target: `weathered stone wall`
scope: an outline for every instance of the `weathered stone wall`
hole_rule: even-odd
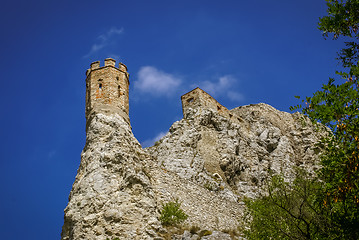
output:
[[[265,193],[263,183],[270,177],[270,173],[281,173],[289,182],[294,176],[293,167],[302,167],[313,172],[317,166],[319,149],[314,144],[327,133],[325,128],[313,124],[302,115],[281,112],[266,104],[248,105],[229,110],[201,89],[197,88],[181,97],[184,118],[174,123],[167,134],[152,147],[143,149],[132,132],[128,117],[128,75],[125,65],[115,68],[115,60],[105,59],[105,67],[100,67],[99,62],[94,62],[87,73],[87,133],[86,144],[81,155],[81,163],[69,197],[69,203],[65,210],[65,218],[62,233],[62,240],[102,240],[118,238],[122,240],[133,239],[163,240],[170,239],[198,239],[199,235],[187,230],[195,226],[202,230],[211,230],[213,234],[201,238],[214,240],[241,239],[239,229],[243,229],[244,197],[255,198]],[[173,234],[160,223],[159,218],[162,204],[176,199],[182,203],[181,207],[189,216],[182,227],[185,232]],[[118,86],[125,91],[117,95]],[[236,232],[236,236],[226,234],[230,231]]]
[[[272,174],[283,174],[288,181],[294,177],[294,167],[302,167],[313,173],[317,166],[318,157],[317,153],[321,150],[314,146],[326,133],[325,129],[318,130],[310,120],[299,114],[291,114],[279,111],[266,104],[257,104],[231,110],[232,114],[242,118],[244,122],[236,123],[218,113],[212,109],[194,108],[186,108],[185,118],[173,124],[168,134],[161,139],[157,145],[147,149],[151,156],[156,158],[160,166],[172,172],[176,172],[181,177],[218,192],[219,194],[227,191],[226,196],[233,196],[240,200],[245,196],[254,198],[264,194],[262,187],[266,179]]]
[[[219,103],[211,96],[207,93],[198,87],[193,90],[181,96],[182,106],[183,113],[185,118],[186,109],[189,108],[195,109],[194,108],[210,109],[227,118],[234,122],[238,123],[243,121],[237,116],[234,116],[227,108],[223,106]]]
[[[115,60],[109,58],[105,60],[105,66],[101,67],[99,61],[91,63],[91,68],[87,70],[86,75],[86,118],[88,118],[92,110],[112,107],[113,111],[119,110],[123,111],[125,116],[129,114],[129,74],[127,73],[127,69],[124,64],[120,63],[118,69],[115,65]],[[129,119],[127,116],[127,122]]]

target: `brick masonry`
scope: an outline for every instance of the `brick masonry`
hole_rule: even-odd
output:
[[[203,90],[197,87],[191,91],[181,96],[183,114],[185,118],[186,109],[188,108],[192,108],[211,109],[217,112],[222,116],[227,118],[234,122],[238,123],[243,121],[243,120],[234,114],[230,112],[227,108],[223,106],[219,103],[211,96]]]
[[[113,58],[108,58],[103,62],[105,62],[104,66],[100,67],[100,61],[93,62],[90,68],[86,72],[86,118],[88,119],[92,111],[96,111],[98,109],[109,109],[115,111],[120,110],[128,121],[129,123],[129,75],[127,71],[127,67],[121,63],[116,68],[116,62]]]

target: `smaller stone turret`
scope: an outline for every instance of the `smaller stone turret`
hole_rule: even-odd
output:
[[[130,124],[129,115],[129,75],[127,71],[127,67],[121,63],[116,68],[116,61],[110,57],[104,60],[104,66],[100,67],[100,61],[98,61],[91,63],[91,67],[86,72],[86,118],[88,123],[92,112],[117,112]]]
[[[187,118],[187,109],[190,108],[195,109],[193,108],[206,109],[210,109],[214,111],[236,123],[242,122],[242,119],[237,116],[236,116],[229,110],[216,101],[213,97],[203,90],[197,87],[191,91],[181,96],[182,106],[182,107],[184,118]]]

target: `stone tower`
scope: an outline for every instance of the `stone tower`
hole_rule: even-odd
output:
[[[86,114],[87,124],[91,117],[91,113],[96,112],[117,112],[125,119],[127,123],[130,123],[129,116],[129,75],[127,71],[127,67],[121,63],[116,68],[116,62],[113,58],[108,58],[103,62],[105,62],[104,66],[100,67],[100,61],[92,62],[90,68],[86,72]]]

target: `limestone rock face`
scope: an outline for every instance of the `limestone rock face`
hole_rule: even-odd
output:
[[[304,166],[311,171],[316,169],[319,151],[314,144],[326,133],[325,129],[320,129],[300,114],[291,114],[279,111],[266,104],[259,104],[235,108],[226,113],[230,118],[218,113],[215,109],[185,107],[183,119],[174,123],[164,137],[152,147],[143,149],[133,135],[128,122],[115,112],[93,112],[88,122],[86,144],[81,155],[81,163],[65,211],[65,221],[62,233],[62,240],[85,239],[174,239],[197,239],[199,233],[190,233],[188,229],[195,226],[202,230],[208,230],[212,232],[201,239],[242,239],[226,234],[231,230],[240,228],[245,206],[241,200],[245,197],[254,198],[264,194],[263,183],[273,173],[281,173],[289,180],[293,178],[293,167]],[[181,207],[189,217],[184,223],[188,228],[185,232],[174,234],[168,238],[169,233],[158,220],[162,204],[176,199],[182,203]]]
[[[62,233],[62,239],[111,239],[117,237],[121,239],[153,239],[146,230],[150,230],[150,225],[158,223],[156,211],[157,206],[151,182],[144,172],[144,164],[141,162],[146,156],[140,145],[133,135],[130,127],[126,121],[116,113],[107,115],[100,113],[93,113],[87,131],[86,145],[81,155],[81,162],[69,199],[69,203],[65,210],[65,221]]]
[[[151,155],[156,158],[159,166],[175,173],[182,178],[188,179],[197,184],[208,188],[229,199],[234,198],[240,199],[244,196],[251,197],[258,197],[262,192],[263,181],[271,174],[283,174],[288,180],[293,178],[293,167],[305,167],[311,171],[316,168],[317,160],[315,144],[326,132],[322,130],[317,130],[310,120],[299,114],[291,114],[279,111],[266,104],[256,104],[258,105],[245,106],[233,109],[230,112],[241,120],[238,124],[209,109],[187,109],[182,120],[174,123],[170,129],[168,134],[161,139],[159,144],[146,150]]]

